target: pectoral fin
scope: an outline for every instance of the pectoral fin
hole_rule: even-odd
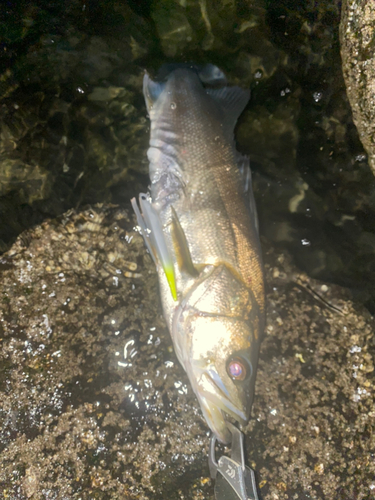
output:
[[[166,242],[164,237],[163,228],[157,213],[152,206],[146,194],[140,193],[139,200],[141,211],[139,210],[135,197],[131,201],[132,206],[137,218],[137,222],[140,228],[147,247],[157,267],[160,263],[163,269],[169,285],[173,299],[177,302],[177,297],[176,282],[174,272],[173,263],[168,250]]]
[[[173,206],[171,206],[172,216],[172,230],[171,232],[176,256],[178,267],[179,265],[180,270],[184,271],[194,277],[198,276],[199,273],[193,264],[187,240],[184,232],[179,221],[177,214]]]

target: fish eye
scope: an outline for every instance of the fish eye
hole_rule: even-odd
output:
[[[175,110],[176,108],[177,107],[175,102],[171,102],[170,106],[172,110]]]
[[[252,374],[252,367],[251,363],[241,356],[235,356],[228,361],[227,366],[227,372],[230,377],[235,381],[242,381],[246,380],[250,378]]]

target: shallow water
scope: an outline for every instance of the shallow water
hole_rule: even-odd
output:
[[[213,62],[227,72],[230,81],[252,89],[252,97],[237,129],[238,148],[251,157],[262,234],[275,244],[291,251],[298,265],[312,276],[349,287],[370,310],[374,310],[373,293],[375,237],[373,224],[375,183],[352,121],[341,71],[338,36],[339,2],[256,2],[250,7],[243,3],[216,4],[192,2],[185,8],[183,4],[109,2],[94,4],[77,1],[63,7],[48,2],[35,5],[21,2],[3,8],[7,17],[4,57],[9,66],[1,78],[2,95],[0,152],[2,159],[0,205],[5,223],[0,227],[0,240],[4,251],[23,229],[70,209],[96,202],[112,202],[129,207],[129,199],[148,185],[148,167],[145,155],[148,139],[148,123],[141,90],[143,70],[154,72],[165,61]]]

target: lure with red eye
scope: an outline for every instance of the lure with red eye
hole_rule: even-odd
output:
[[[251,377],[252,372],[252,368],[250,363],[242,357],[238,356],[231,358],[227,364],[227,372],[230,377],[235,381],[243,381]]]

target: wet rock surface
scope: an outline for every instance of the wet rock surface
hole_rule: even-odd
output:
[[[207,432],[181,368],[177,365],[160,312],[156,278],[149,256],[144,253],[142,238],[132,231],[132,223],[125,212],[109,207],[101,209],[97,208],[78,214],[71,213],[52,223],[47,223],[22,236],[2,260],[1,349],[1,457],[0,488],[3,498],[61,499],[66,498],[155,498],[172,493],[171,485],[185,474],[193,475],[195,482],[200,475],[194,462],[205,460]]]
[[[208,477],[207,456],[208,432],[184,372],[176,360],[161,312],[155,269],[139,235],[133,231],[133,221],[125,211],[114,206],[95,206],[79,213],[73,211],[24,233],[1,260],[0,385],[0,492],[3,499],[161,499],[213,499],[213,487]],[[336,286],[315,281],[295,270],[287,256],[273,250],[265,240],[264,245],[268,292],[268,323],[261,354],[252,419],[245,430],[248,463],[257,469],[263,499],[370,499],[375,489],[374,424],[375,412],[373,386],[375,346],[373,320],[364,308],[353,303],[348,292]]]
[[[253,411],[254,421],[250,422],[249,433],[262,449],[261,455],[254,452],[254,459],[260,473],[260,480],[265,482],[263,498],[272,499],[360,499],[371,498],[375,489],[374,434],[374,390],[373,385],[375,353],[374,320],[363,308],[351,302],[347,290],[310,279],[290,265],[289,259],[270,250],[266,255],[266,266],[269,288],[267,334],[262,348],[260,368],[257,381],[257,395]]]
[[[22,1],[1,5],[5,35],[3,57],[7,70],[0,74],[0,211],[5,224],[0,222],[0,251],[4,252],[24,229],[61,214],[69,209],[99,202],[116,203],[128,207],[131,196],[146,189],[148,182],[147,148],[149,124],[142,94],[142,76],[146,68],[153,76],[164,62],[215,63],[226,72],[231,83],[251,88],[252,97],[236,131],[239,149],[250,156],[262,233],[277,246],[290,252],[300,268],[313,277],[350,287],[359,299],[374,313],[375,247],[374,225],[375,209],[375,180],[353,121],[342,74],[339,38],[340,2],[263,1],[243,2],[178,1],[145,3],[119,1],[54,3],[40,1],[37,5]]]
[[[375,174],[375,89],[374,85],[375,73],[374,39],[375,33],[375,7],[373,2],[369,0],[360,1],[348,0],[343,2],[342,9],[342,17],[340,27],[341,52],[342,56],[343,69],[348,97],[353,111],[354,119],[361,141],[367,152],[370,166]]]

